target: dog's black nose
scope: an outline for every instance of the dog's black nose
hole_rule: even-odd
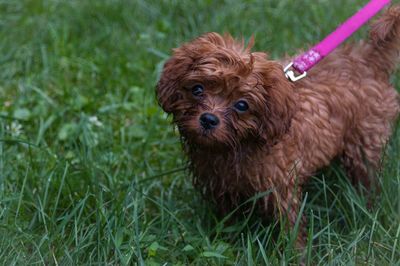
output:
[[[201,126],[205,129],[210,129],[214,128],[219,124],[219,120],[218,117],[210,113],[203,113],[200,117],[200,122]]]

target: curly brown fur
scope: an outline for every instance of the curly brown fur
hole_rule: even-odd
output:
[[[250,51],[251,45],[245,47],[243,41],[238,42],[228,35],[221,36],[216,33],[208,33],[174,50],[174,54],[166,63],[160,80],[157,86],[157,96],[160,104],[167,113],[171,113],[181,135],[185,151],[189,158],[195,186],[209,199],[215,203],[221,213],[225,214],[256,193],[271,190],[272,194],[260,202],[260,206],[268,213],[272,204],[275,215],[286,214],[292,227],[297,219],[301,197],[301,185],[320,168],[329,164],[332,159],[339,156],[354,182],[369,187],[379,166],[382,150],[390,135],[392,125],[400,111],[398,94],[389,81],[389,76],[393,71],[399,57],[400,45],[400,6],[395,6],[384,13],[372,26],[369,41],[342,47],[326,58],[309,72],[307,78],[295,83],[288,81],[283,74],[281,62],[269,60],[265,53]],[[206,128],[198,121],[203,113],[209,113],[218,118],[219,124],[213,129]],[[239,100],[245,100],[250,108],[243,112],[234,107]],[[200,84],[204,90],[200,95],[194,97],[192,89]]]

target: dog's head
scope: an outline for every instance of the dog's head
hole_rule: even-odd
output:
[[[160,79],[157,85],[157,97],[161,106],[167,113],[171,113],[184,140],[197,145],[216,146],[224,145],[234,147],[241,143],[256,140],[262,140],[268,143],[273,143],[288,129],[293,111],[294,103],[291,83],[285,78],[281,65],[276,62],[267,60],[266,54],[257,52],[250,53],[251,45],[245,47],[243,42],[237,42],[230,35],[221,36],[216,33],[208,33],[174,50],[173,56],[166,62]]]

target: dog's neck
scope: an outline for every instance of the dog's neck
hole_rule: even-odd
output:
[[[244,143],[234,148],[230,147],[208,147],[193,145],[184,141],[184,148],[189,158],[189,164],[193,177],[194,183],[207,198],[211,198],[218,203],[218,207],[222,208],[221,212],[229,211],[232,207],[238,205],[243,199],[253,196],[255,192],[263,190],[258,181],[261,174],[261,170],[259,166],[263,164],[262,158],[264,158],[268,152],[266,146],[253,141]]]

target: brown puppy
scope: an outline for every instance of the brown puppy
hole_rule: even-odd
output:
[[[374,171],[378,169],[382,152],[391,132],[391,127],[399,112],[399,96],[389,82],[389,78],[399,58],[400,44],[400,6],[394,6],[388,10],[373,24],[368,41],[342,47],[322,61],[308,73],[308,77],[294,83],[287,80],[283,72],[283,63],[269,60],[264,52],[250,52],[251,44],[245,48],[242,42],[238,42],[228,35],[222,37],[216,33],[208,33],[174,50],[174,54],[166,63],[157,87],[157,96],[160,104],[165,111],[172,114],[181,135],[185,151],[189,158],[195,184],[206,197],[214,202],[221,213],[225,214],[256,193],[271,190],[271,194],[259,203],[266,214],[272,205],[275,215],[285,214],[292,227],[296,221],[301,200],[301,185],[320,168],[329,164],[332,159],[339,156],[354,182],[360,182],[367,188],[375,179]],[[300,237],[297,244],[303,245],[305,240]]]

